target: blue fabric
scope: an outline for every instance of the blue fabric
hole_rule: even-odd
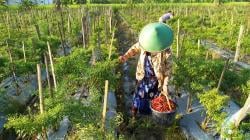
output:
[[[151,61],[151,57],[150,55],[146,55],[145,57],[144,66],[145,74],[144,78],[140,81],[138,81],[138,85],[137,85],[135,93],[133,99],[133,108],[135,108],[140,112],[138,113],[142,114],[146,115],[151,113],[150,104],[150,100],[151,100],[159,95],[158,90],[158,81],[155,75],[152,65]]]

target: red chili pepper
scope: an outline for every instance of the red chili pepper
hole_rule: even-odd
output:
[[[160,96],[156,98],[151,101],[151,105],[154,110],[161,112],[169,112],[175,110],[176,107],[173,101],[171,99],[170,101],[169,99],[170,107],[167,100],[165,96],[163,95]]]

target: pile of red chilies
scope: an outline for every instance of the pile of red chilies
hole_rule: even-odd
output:
[[[175,103],[171,100],[166,98],[166,96],[162,95],[159,96],[151,101],[151,107],[155,110],[159,112],[171,112],[176,109]]]

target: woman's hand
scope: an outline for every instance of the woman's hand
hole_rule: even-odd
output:
[[[167,96],[168,96],[168,92],[166,91],[162,91],[161,94]]]
[[[126,62],[126,60],[124,56],[119,56],[119,58],[118,58],[120,63],[122,63]]]

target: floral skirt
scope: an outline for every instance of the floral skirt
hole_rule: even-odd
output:
[[[146,115],[151,114],[150,103],[151,100],[158,96],[159,96],[158,87],[158,81],[156,77],[146,77],[139,81],[138,81],[136,89],[133,97],[133,101],[132,112],[136,114],[138,112],[141,114]]]

